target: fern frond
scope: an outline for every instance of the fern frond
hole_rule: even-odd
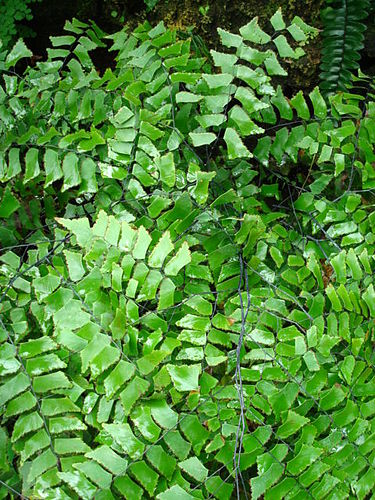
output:
[[[344,90],[351,79],[352,72],[359,68],[360,51],[363,47],[364,34],[366,27],[362,21],[368,16],[370,5],[368,0],[327,0],[327,6],[322,13],[322,18],[324,26],[323,33],[323,48],[321,70],[321,89],[327,94],[331,94],[339,90]]]

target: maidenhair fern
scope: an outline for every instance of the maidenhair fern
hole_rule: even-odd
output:
[[[233,498],[356,498],[365,499],[375,487],[373,347],[375,308],[374,271],[375,226],[373,192],[375,184],[374,85],[369,79],[367,98],[352,93],[336,93],[326,103],[317,87],[307,97],[301,92],[289,100],[273,79],[286,76],[289,60],[303,57],[303,44],[317,32],[297,17],[287,26],[280,10],[271,18],[272,34],[262,31],[255,18],[236,34],[219,29],[223,51],[211,51],[212,62],[191,49],[191,40],[163,27],[144,24],[130,34],[124,30],[108,37],[94,24],[67,22],[65,36],[52,38],[48,58],[18,77],[13,71],[18,60],[31,54],[21,40],[1,61],[0,120],[0,263],[0,399],[2,426],[0,433],[0,497],[110,499]],[[111,42],[117,66],[98,75],[89,53]]]
[[[321,71],[321,88],[326,94],[331,94],[339,90],[344,90],[351,79],[353,72],[359,68],[360,51],[363,47],[364,35],[366,27],[363,21],[368,15],[370,7],[370,0],[326,0],[327,7],[322,11],[323,28],[323,45]]]
[[[30,5],[41,0],[2,0],[0,7],[0,16],[2,21],[0,27],[0,47],[7,48],[19,37],[26,34],[26,28],[20,24],[24,21],[30,21],[33,17]]]

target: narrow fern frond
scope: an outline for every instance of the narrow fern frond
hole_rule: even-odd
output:
[[[370,5],[368,0],[326,0],[327,6],[322,13],[322,18],[324,26],[323,33],[323,45],[321,69],[321,89],[327,94],[331,94],[339,90],[344,90],[351,79],[352,72],[359,68],[360,51],[363,47],[364,33],[367,27],[362,21],[368,16]]]

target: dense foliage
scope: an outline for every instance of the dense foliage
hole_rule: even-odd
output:
[[[27,27],[21,24],[22,22],[31,20],[33,16],[30,5],[41,0],[2,0],[0,7],[0,16],[1,20],[0,29],[0,41],[3,47],[8,47],[18,36],[27,35],[31,35],[32,31]]]
[[[1,496],[60,499],[228,498],[366,498],[375,486],[375,394],[373,356],[375,304],[374,271],[375,112],[373,83],[361,74],[356,87],[324,99],[318,89],[286,99],[278,82],[287,75],[288,61],[304,56],[303,45],[318,32],[297,17],[287,26],[280,10],[270,19],[271,35],[260,29],[255,18],[236,34],[218,29],[224,48],[207,59],[192,46],[190,38],[181,39],[161,23],[153,28],[146,23],[129,35],[125,30],[107,37],[95,24],[68,22],[65,36],[52,37],[47,59],[17,76],[17,66],[32,55],[21,40],[1,57],[0,118],[0,262],[0,359],[2,423],[0,434]],[[89,54],[97,50],[116,52],[116,66],[99,75]]]

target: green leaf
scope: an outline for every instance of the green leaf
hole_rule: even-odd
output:
[[[62,438],[54,440],[54,446],[56,453],[63,455],[67,455],[72,454],[89,452],[90,450],[89,446],[80,439],[78,438]]]
[[[92,461],[86,461],[86,462],[74,464],[74,468],[78,470],[86,476],[91,482],[95,484],[100,488],[104,490],[111,487],[112,481],[112,476],[99,465]]]
[[[176,287],[173,282],[169,278],[165,278],[161,283],[160,287],[159,296],[158,310],[167,309],[174,305],[174,295]]]
[[[28,359],[26,363],[26,369],[28,373],[32,376],[39,375],[57,369],[62,369],[66,368],[66,364],[55,354],[46,354],[46,355],[35,357],[37,358]]]
[[[231,110],[229,115],[231,120],[233,120],[238,127],[241,134],[245,136],[262,133],[265,130],[259,127],[249,118],[248,114],[244,111],[242,107],[238,106],[234,106]]]
[[[137,406],[132,413],[131,418],[134,423],[144,438],[154,443],[156,441],[157,441],[160,435],[161,429],[156,425],[151,416],[151,411],[149,407],[145,406]],[[151,448],[152,451],[155,447],[155,446]]]
[[[81,179],[78,168],[78,157],[73,153],[68,153],[64,158],[62,167],[64,178],[64,183],[61,191],[65,191],[73,187],[79,185],[81,181]]]
[[[370,312],[370,317],[375,317],[375,293],[373,285],[371,284],[362,295],[362,296],[368,307]]]
[[[5,181],[9,180],[13,178],[18,175],[21,171],[20,157],[19,156],[20,152],[19,149],[15,148],[11,148],[9,152],[8,161],[8,169],[5,175],[2,175],[2,182]],[[4,169],[4,174],[5,174],[5,170]]]
[[[177,391],[187,391],[198,390],[198,380],[201,369],[200,365],[194,365],[167,365],[167,370],[171,377],[173,383]]]
[[[285,36],[283,35],[278,35],[274,40],[273,38],[273,43],[275,44],[279,54],[281,58],[289,58],[296,59],[299,57],[297,52],[291,48]]]
[[[252,498],[257,499],[262,495],[282,476],[283,470],[283,465],[278,463],[272,463],[268,469],[264,473],[259,476],[255,478],[251,479],[251,484]]]
[[[8,403],[7,408],[5,414],[6,417],[14,416],[25,412],[34,408],[36,404],[36,400],[34,396],[30,393],[26,392],[14,398]]]
[[[151,238],[146,230],[142,225],[138,230],[138,232],[136,240],[133,249],[132,254],[135,259],[142,260],[144,259],[149,245],[151,242]]]
[[[164,270],[166,275],[171,276],[177,276],[181,269],[191,262],[191,254],[187,242],[184,242],[174,257],[171,258],[167,263]]]
[[[28,377],[22,372],[8,380],[2,385],[0,387],[0,406],[2,406],[10,400],[28,388],[30,384]]]
[[[26,434],[35,431],[39,429],[43,426],[43,420],[37,412],[34,412],[29,414],[20,416],[16,422],[13,430],[12,437],[12,442],[15,442]]]
[[[154,446],[148,450],[147,455],[148,460],[156,470],[164,476],[170,481],[176,469],[176,460],[167,453],[164,450],[161,446]]]
[[[284,439],[297,432],[298,430],[309,422],[309,419],[302,416],[298,414],[291,410],[289,410],[287,417],[284,423],[279,427],[277,432],[277,436]]]
[[[312,351],[308,351],[308,352],[304,354],[303,358],[309,371],[314,372],[314,371],[318,371],[320,370],[320,366],[317,360],[316,355]]]
[[[2,198],[0,202],[0,218],[9,218],[15,211],[19,209],[21,205],[20,204],[16,197],[12,194],[10,187],[9,186],[4,190]]]
[[[65,397],[61,397],[55,398],[51,397],[42,401],[41,409],[42,407],[42,413],[46,416],[52,416],[65,413],[74,413],[80,411],[79,407],[74,404],[69,398]]]
[[[93,127],[92,127],[90,131],[90,137],[79,142],[78,149],[81,151],[91,151],[97,146],[105,144],[106,142],[102,135]],[[91,110],[90,111],[89,109],[88,114],[90,114]]]
[[[8,69],[15,66],[18,61],[23,58],[29,58],[32,56],[32,52],[28,49],[22,39],[19,39],[8,54],[5,61],[5,68]]]
[[[119,455],[108,446],[105,445],[97,447],[95,450],[86,453],[86,457],[96,461],[110,471],[114,476],[120,476],[124,474],[127,468],[127,462],[124,458]]]
[[[170,235],[169,231],[165,232],[156,245],[150,255],[148,261],[149,266],[159,268],[163,266],[165,259],[174,248]]]
[[[322,453],[323,449],[310,445],[302,444],[301,450],[299,452],[293,459],[288,462],[287,467],[287,471],[291,474],[295,475],[300,474],[304,470],[310,465],[316,461]]]
[[[161,493],[159,493],[156,497],[157,500],[173,500],[177,499],[182,500],[187,500],[194,499],[195,497],[186,492],[182,487],[176,484],[177,485],[174,485],[170,488]]]
[[[187,458],[191,449],[191,445],[186,441],[182,438],[181,434],[177,431],[171,431],[164,435],[164,439],[168,447],[179,460],[183,460]],[[148,454],[154,453],[151,450]]]
[[[119,477],[116,477],[114,481],[115,488],[119,491],[124,498],[128,498],[131,500],[141,500],[144,493],[144,491],[138,484],[133,481],[127,476],[123,476]]]
[[[38,339],[32,339],[24,343],[21,343],[19,347],[19,352],[22,358],[28,358],[36,356],[42,353],[50,351],[56,349],[57,345],[52,339],[46,336],[44,336]],[[39,280],[35,279],[33,283]],[[56,277],[58,280],[59,283],[59,279]]]
[[[69,272],[70,279],[74,282],[79,281],[85,274],[85,270],[82,263],[82,256],[80,253],[72,252],[64,249],[64,253],[66,260]]]
[[[203,99],[203,95],[197,95],[191,92],[181,91],[176,94],[176,102],[179,103],[194,103],[198,102]]]
[[[320,155],[317,161],[319,164],[322,163],[327,162],[330,160],[332,152],[332,147],[331,147],[327,145],[323,145]]]
[[[23,449],[21,453],[21,458],[22,462],[24,462],[31,457],[36,454],[40,454],[40,452],[50,445],[50,440],[46,431],[43,427],[42,429],[35,433],[31,434],[31,436],[27,439],[25,441]]]
[[[192,457],[179,463],[178,466],[191,477],[195,479],[199,483],[203,482],[207,477],[208,473],[208,469],[203,465],[197,457]]]
[[[372,468],[369,468],[365,474],[360,477],[360,479],[353,484],[353,489],[355,492],[358,498],[364,498],[373,490],[375,483],[375,476],[373,472]]]
[[[91,482],[87,480],[83,474],[78,471],[72,472],[58,472],[58,477],[62,480],[78,494],[82,499],[87,500],[91,499],[95,494],[97,489]]]
[[[27,152],[25,156],[25,161],[26,167],[24,179],[24,183],[28,182],[32,179],[38,176],[40,172],[39,162],[38,161],[39,151],[35,148],[30,148]]]
[[[147,276],[138,295],[138,301],[149,300],[155,298],[159,285],[162,280],[162,275],[159,271],[151,270]]]
[[[294,204],[294,206],[296,210],[307,211],[312,205],[314,198],[313,194],[308,193],[304,193],[299,196],[299,197]]]
[[[202,172],[198,171],[196,175],[196,184],[192,191],[192,195],[200,206],[206,203],[208,196],[209,182],[216,176],[216,172]]]
[[[229,47],[233,47],[237,48],[241,45],[243,40],[241,36],[234,34],[231,33],[223,29],[219,28],[217,30],[221,40],[221,42],[224,46]]]
[[[363,278],[363,273],[356,255],[353,249],[351,247],[348,251],[346,259],[348,265],[351,271],[352,276],[354,280],[359,281]]]
[[[268,43],[272,38],[261,29],[258,24],[258,18],[256,17],[251,21],[240,29],[240,33],[245,40],[258,44],[264,44]]]
[[[284,259],[281,252],[275,247],[271,247],[270,250],[270,254],[272,258],[275,262],[278,268],[280,268],[284,261]]]
[[[326,117],[327,113],[327,108],[326,103],[321,94],[318,87],[315,87],[312,92],[309,93],[309,96],[313,105],[314,111],[315,116],[319,118],[323,119]]]
[[[260,66],[265,60],[268,56],[269,55],[269,51],[260,51],[252,47],[247,46],[246,44],[241,44],[237,51],[237,54],[240,58],[245,60],[257,66]]]
[[[292,105],[296,110],[298,114],[299,117],[307,121],[310,117],[310,113],[307,104],[303,95],[302,91],[299,91],[290,101]]]
[[[202,76],[204,80],[207,84],[210,89],[216,89],[222,87],[227,87],[231,83],[233,79],[233,75],[226,73],[222,73],[220,74],[203,74]]]
[[[52,450],[48,449],[42,453],[32,461],[28,474],[27,479],[31,484],[40,476],[45,472],[50,469],[56,466],[57,462],[57,457],[53,454]]]
[[[121,448],[133,459],[137,459],[141,457],[143,453],[145,447],[143,443],[137,438],[135,436],[130,428],[129,424],[115,423],[117,424],[103,424],[103,428],[107,431]]]
[[[289,27],[287,27],[288,32],[290,33],[294,40],[298,42],[302,42],[306,41],[307,38],[305,33],[304,32],[297,24],[293,22]]]
[[[187,314],[176,323],[178,327],[179,326],[183,328],[202,330],[206,331],[209,329],[210,325],[210,321],[206,318],[193,315],[189,314]]]
[[[148,403],[151,409],[151,413],[153,418],[157,424],[166,429],[170,429],[175,427],[178,421],[178,414],[169,407],[165,400],[155,400]]]
[[[84,218],[73,220],[58,218],[56,218],[57,222],[73,233],[77,239],[77,243],[82,247],[86,246],[92,237],[92,233],[89,224],[88,219]]]
[[[275,31],[277,31],[285,29],[286,26],[284,21],[283,18],[281,9],[280,7],[270,19],[270,21]]]
[[[334,155],[335,171],[335,176],[337,176],[342,173],[345,169],[345,155],[339,153],[335,153]]]
[[[169,187],[174,187],[176,179],[175,176],[175,166],[172,152],[167,154],[161,157],[157,163],[160,174],[161,181]]]
[[[159,129],[151,124],[145,121],[143,121],[140,128],[140,132],[145,135],[153,141],[154,141],[162,137],[163,137],[164,133]]]
[[[145,488],[148,493],[152,496],[158,482],[158,474],[152,469],[143,461],[139,461],[131,464],[128,469],[132,476],[134,476],[141,485]]]
[[[44,156],[45,177],[45,187],[48,187],[49,185],[63,177],[63,172],[60,166],[59,157],[57,151],[50,149],[46,149]]]
[[[46,393],[52,390],[66,388],[70,388],[71,384],[69,380],[63,372],[60,371],[46,375],[35,377],[33,383],[34,388],[35,392],[40,393]]]
[[[80,420],[76,417],[55,417],[49,419],[49,429],[51,434],[59,434],[67,432],[76,431],[82,431],[86,429],[86,425]]]
[[[318,29],[307,24],[298,16],[295,16],[292,21],[292,23],[296,25],[307,35],[316,36],[318,33]]]
[[[317,195],[321,193],[328,185],[332,179],[334,177],[330,174],[319,174],[319,175],[315,181],[309,185],[309,187],[311,191],[314,195]]]
[[[233,67],[236,63],[238,59],[235,55],[218,52],[214,50],[211,50],[210,52],[214,62],[215,66],[221,67],[223,72],[227,72],[230,74]]]
[[[133,406],[136,402],[147,390],[149,386],[149,382],[137,376],[127,385],[127,387],[121,392],[120,397],[124,407],[124,413],[129,414]]]
[[[200,78],[200,73],[177,72],[176,72],[172,74],[171,74],[170,78],[172,83],[180,83],[195,84]]]
[[[275,54],[273,52],[264,60],[264,64],[266,68],[268,74],[271,76],[277,75],[281,76],[285,76],[288,74],[280,64]]]
[[[119,362],[104,381],[104,385],[107,398],[112,398],[116,393],[127,381],[131,379],[135,372],[135,366],[128,362],[121,360]]]
[[[252,154],[248,150],[237,133],[233,128],[226,128],[224,135],[224,139],[227,145],[228,151],[228,155],[229,159],[248,158],[252,157]]]
[[[90,362],[90,366],[92,377],[95,378],[102,374],[104,372],[111,366],[116,363],[119,359],[120,355],[119,349],[111,346],[105,346]]]
[[[203,145],[208,145],[212,143],[216,138],[216,135],[212,133],[194,133],[190,132],[189,135],[192,141],[194,147],[199,147]]]
[[[354,356],[350,355],[346,356],[340,367],[340,369],[345,378],[346,382],[351,385],[352,375],[353,371],[355,367],[355,360]]]

